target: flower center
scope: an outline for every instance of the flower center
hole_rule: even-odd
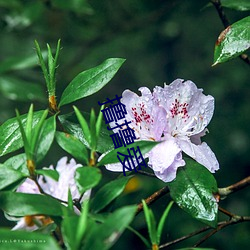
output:
[[[136,108],[138,107],[132,107],[132,111],[136,124],[136,125],[140,125],[140,123],[144,121],[144,122],[149,123],[147,124],[153,123],[153,119],[151,118],[150,114],[147,113],[145,108],[145,104],[143,103],[139,103],[138,106],[140,107]]]
[[[185,102],[186,103],[180,103],[176,98],[175,100],[172,104],[172,109],[171,107],[170,111],[173,119],[174,118],[177,116],[182,119],[183,119],[185,123],[189,117],[187,108],[189,105],[189,104]]]

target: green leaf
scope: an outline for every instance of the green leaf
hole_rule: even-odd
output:
[[[149,242],[144,236],[134,229],[131,227],[129,226],[127,227],[128,229],[129,230],[138,236],[149,250],[151,248],[151,244]]]
[[[82,211],[78,222],[76,236],[77,248],[78,250],[80,245],[82,240],[84,235],[85,235],[88,223],[87,224],[88,220],[89,206],[89,201],[87,200],[85,200],[83,204]]]
[[[213,194],[218,192],[217,183],[213,176],[205,167],[194,161],[190,159],[185,159],[186,163],[186,167],[179,168],[176,179],[168,184],[169,186],[171,196],[178,205],[181,208],[188,213],[193,217],[199,220],[212,227],[216,227],[217,223],[218,205],[213,195]]]
[[[100,189],[98,191],[94,197],[91,204],[91,207],[94,212],[98,212],[104,208],[109,204],[122,193],[127,183],[132,176],[127,176],[129,177],[123,177],[110,182],[106,184]]]
[[[29,172],[27,168],[26,161],[27,159],[25,153],[17,155],[10,157],[10,158],[4,162],[4,165],[8,166],[10,168],[17,170],[27,176],[29,175]]]
[[[36,172],[37,174],[49,177],[54,180],[57,181],[58,181],[59,177],[59,173],[55,170],[49,169],[40,169],[36,170]]]
[[[152,245],[155,244],[157,244],[157,240],[156,227],[156,223],[154,215],[151,209],[149,209],[145,201],[143,200],[142,199],[143,209],[144,213],[148,229],[148,231]]]
[[[31,101],[38,101],[42,102],[46,100],[43,89],[40,85],[17,79],[13,77],[2,76],[1,78],[0,76],[0,93],[10,100],[21,101],[26,101],[24,102]]]
[[[0,164],[0,190],[1,190],[10,185],[20,180],[20,181],[26,177],[24,174],[19,171],[16,170],[11,168],[8,166]]]
[[[77,138],[88,148],[90,148],[90,146],[79,124],[78,125],[78,121],[75,117],[73,112],[71,114],[59,116],[59,119],[65,129],[71,134]],[[97,142],[97,152],[103,153],[108,151],[114,148],[113,142],[112,141],[109,135],[111,134],[104,125],[101,128],[98,141]],[[89,118],[89,114],[85,113],[84,114],[85,117]]]
[[[64,241],[68,249],[76,250],[81,248],[78,247],[81,245],[82,239],[85,233],[87,228],[88,210],[88,201],[84,201],[81,215],[79,216],[75,216],[65,217],[62,223],[62,232]]]
[[[40,139],[42,135],[42,131],[44,130],[45,120],[48,114],[48,110],[44,110],[44,111],[41,118],[38,122],[37,124],[32,131],[33,133],[31,140],[31,150],[34,155],[37,152],[36,149],[39,143],[39,139]],[[51,143],[49,141],[49,147]],[[54,119],[53,116],[52,119]],[[47,137],[47,134],[46,135]],[[53,136],[54,138],[54,135]]]
[[[171,201],[166,208],[162,216],[158,225],[157,232],[157,244],[160,244],[160,241],[162,232],[165,222],[165,221],[168,216],[170,210],[173,204],[173,201]]]
[[[81,126],[83,134],[86,139],[88,143],[88,145],[91,145],[91,138],[92,140],[90,130],[88,124],[86,120],[79,110],[78,109],[77,107],[73,106],[74,109],[78,120]]]
[[[56,139],[61,148],[63,149],[70,154],[76,159],[83,164],[88,164],[89,160],[88,159],[88,153],[86,147],[82,142],[72,135],[62,132],[56,132]]]
[[[114,76],[125,60],[120,58],[112,58],[106,60],[98,66],[82,72],[75,77],[69,84],[63,92],[59,106],[62,106],[93,94],[95,93],[105,86]]]
[[[102,125],[102,121],[103,115],[101,111],[104,107],[104,105],[102,105],[99,113],[97,118],[96,125],[95,123],[96,129],[95,127],[96,131],[96,136],[97,140],[98,140],[100,133]]]
[[[19,231],[11,231],[6,229],[0,228],[1,241],[0,245],[0,249],[4,250],[5,249],[18,250],[22,249],[23,250],[28,250],[32,249],[41,250],[59,250],[61,249],[58,245],[54,239],[54,238],[49,235],[35,232]]]
[[[45,157],[51,146],[53,142],[55,136],[56,126],[56,117],[54,116],[44,121],[44,122],[41,133],[39,137],[37,152],[37,161],[39,162]]]
[[[0,156],[2,156],[6,154],[14,151],[22,147],[23,143],[20,131],[18,122],[16,117],[8,120],[0,126]],[[33,119],[33,127],[37,124],[42,115],[44,111],[37,111],[39,112],[34,112]],[[27,118],[27,114],[25,114],[20,116],[23,125],[24,124],[25,124]]]
[[[96,136],[96,116],[94,110],[95,109],[91,109],[90,118],[90,127],[91,143],[91,148],[92,150],[96,150],[97,139]]]
[[[71,192],[70,188],[68,188],[68,206],[67,206],[70,211],[73,212],[74,212],[74,204]]]
[[[250,1],[248,0],[236,0],[238,1],[232,0],[221,0],[221,3],[223,7],[225,7],[233,9],[240,11],[246,11],[250,10]]]
[[[143,155],[150,151],[152,148],[158,144],[158,142],[152,141],[138,141],[134,143],[126,147],[123,147],[115,149],[109,152],[98,162],[97,166],[101,166],[107,164],[115,163],[119,162],[119,159],[117,157],[117,153],[119,152],[123,154],[128,154],[127,149],[129,146],[129,148],[133,147],[136,148],[137,146],[139,147],[142,154]]]
[[[75,175],[75,178],[78,189],[81,194],[82,194],[89,189],[95,187],[100,181],[102,177],[102,175],[100,169],[93,167],[80,167],[82,168],[77,168]]]
[[[228,27],[220,34],[216,43],[214,53],[214,62],[213,66],[219,63],[225,62],[240,55],[250,47],[250,16],[246,17]]]
[[[110,248],[117,240],[123,232],[125,229],[131,222],[134,217],[137,207],[135,206],[126,206],[117,210],[108,216],[104,223],[98,226],[92,228],[86,240],[86,243],[83,248],[84,250],[95,249],[100,249],[105,250]]]
[[[12,216],[38,215],[41,214],[53,216],[62,216],[63,214],[63,210],[67,208],[66,207],[56,200],[48,196],[36,194],[32,194],[12,192],[1,192],[0,195],[0,208],[5,212]]]
[[[35,44],[37,55],[41,68],[43,72],[46,84],[48,91],[52,90],[50,88],[50,80],[49,75],[45,62],[44,57],[42,53],[39,45],[37,41],[35,39]]]
[[[62,233],[65,245],[66,245],[67,249],[72,250],[77,250],[77,244],[76,239],[77,227],[79,220],[78,216],[72,216],[68,217],[65,217],[62,223]]]

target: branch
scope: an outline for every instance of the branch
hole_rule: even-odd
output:
[[[212,228],[209,226],[202,228],[196,231],[184,236],[174,240],[166,243],[159,246],[159,248],[164,248],[178,243],[194,236],[204,232]]]
[[[218,227],[210,232],[199,241],[193,246],[195,247],[199,245],[205,241],[207,239],[217,232],[226,227],[233,224],[238,224],[238,223],[250,221],[250,217],[245,216],[245,217],[234,215],[231,220],[218,223]],[[165,248],[183,241],[194,236],[202,233],[212,229],[212,227],[208,226],[207,226],[189,234],[174,240],[166,243],[159,246],[159,248]]]
[[[220,0],[211,0],[211,2],[215,7],[221,20],[225,29],[226,28],[231,25],[230,24],[230,23],[226,15],[225,14],[225,13],[221,4]],[[250,65],[250,60],[247,54],[241,54],[239,57],[245,62],[249,65]]]
[[[210,237],[219,231],[226,227],[230,225],[237,224],[243,222],[245,222],[250,221],[250,217],[248,216],[239,216],[235,215],[231,220],[222,222],[218,225],[218,227],[210,232],[206,235],[193,246],[193,247],[197,247],[198,246],[208,239]]]
[[[147,198],[145,200],[146,204],[149,205],[151,204],[166,194],[169,193],[169,189],[166,185],[166,187],[164,187],[157,191]],[[141,203],[137,205],[137,209],[136,214],[140,213],[143,209],[143,204]]]
[[[224,198],[230,194],[234,192],[238,191],[250,185],[250,176],[247,177],[236,183],[224,188],[219,188],[218,191],[219,195],[223,198]]]

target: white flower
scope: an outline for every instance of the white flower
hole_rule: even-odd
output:
[[[219,164],[213,152],[205,142],[201,142],[201,136],[205,136],[206,128],[212,117],[214,109],[214,98],[209,95],[207,96],[202,93],[203,89],[197,89],[196,85],[191,81],[185,81],[178,79],[169,85],[165,85],[163,88],[156,86],[152,93],[145,87],[139,89],[143,95],[140,96],[128,90],[123,91],[121,102],[126,105],[126,109],[128,113],[126,117],[127,121],[132,121],[129,126],[134,129],[138,140],[146,140],[163,141],[144,156],[149,158],[149,165],[154,171],[157,177],[166,182],[174,180],[176,176],[177,168],[186,165],[182,157],[182,151],[204,166],[212,173],[219,169]],[[122,171],[122,165],[118,164],[109,164],[105,167],[112,171]]]
[[[48,169],[55,170],[59,173],[59,177],[58,181],[46,176],[40,176],[38,179],[38,183],[45,193],[63,201],[68,201],[68,190],[70,190],[73,199],[79,199],[80,195],[79,191],[78,191],[74,177],[76,169],[82,165],[76,163],[74,159],[72,159],[67,163],[67,157],[64,157],[59,160],[55,169],[52,165],[48,168],[43,169]],[[48,217],[40,216],[26,216],[21,218],[17,224],[12,230],[18,230],[23,229],[21,230],[33,231],[39,227],[33,223],[34,219],[38,224],[45,225],[52,222]],[[41,194],[35,182],[28,178],[15,190],[18,192],[24,193]],[[87,190],[84,194],[80,202],[81,202],[89,198],[91,190]]]

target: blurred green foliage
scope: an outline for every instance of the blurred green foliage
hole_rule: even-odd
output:
[[[57,95],[60,96],[67,85],[80,72],[95,66],[111,57],[125,58],[126,62],[110,84],[96,94],[76,103],[80,110],[88,111],[92,107],[99,109],[97,102],[121,93],[126,89],[136,90],[143,85],[152,89],[155,85],[163,85],[164,82],[169,83],[176,78],[191,79],[208,94],[215,96],[216,106],[214,117],[208,128],[211,133],[206,136],[206,140],[215,153],[220,163],[220,171],[215,175],[219,187],[227,186],[249,175],[250,163],[249,157],[250,145],[250,114],[249,109],[250,103],[249,66],[237,59],[215,67],[211,67],[215,42],[223,27],[214,7],[205,7],[209,1],[153,0],[108,0],[104,1],[92,0],[0,0],[0,105],[0,124],[14,116],[14,109],[18,108],[22,114],[27,111],[31,100],[35,103],[35,110],[44,109],[45,85],[42,73],[38,66],[34,48],[34,40],[38,40],[43,50],[48,42],[54,49],[59,38],[63,48],[60,53],[57,74]],[[204,246],[220,249],[246,249],[249,245],[249,224],[245,223],[224,230],[211,238]],[[170,213],[167,224],[168,230],[162,236],[162,243],[191,232],[203,225],[195,221],[175,206]],[[140,184],[136,191],[121,198],[120,203],[128,204],[137,203],[165,184],[157,180],[140,177]],[[232,195],[220,204],[231,212],[242,215],[249,213],[249,194],[246,190]],[[142,245],[135,236],[125,233],[113,249],[143,249]],[[53,150],[43,162],[43,166],[56,162],[65,153],[54,145]],[[241,12],[225,9],[231,23],[249,15],[249,11]],[[162,199],[153,204],[152,209],[160,216],[169,202],[167,198]],[[141,213],[136,219],[133,226],[145,235],[147,231],[143,216]],[[30,84],[39,93],[35,96],[22,97]],[[17,81],[24,90],[17,96],[11,88]],[[104,171],[111,179],[117,175]],[[74,111],[66,107],[67,111]]]

